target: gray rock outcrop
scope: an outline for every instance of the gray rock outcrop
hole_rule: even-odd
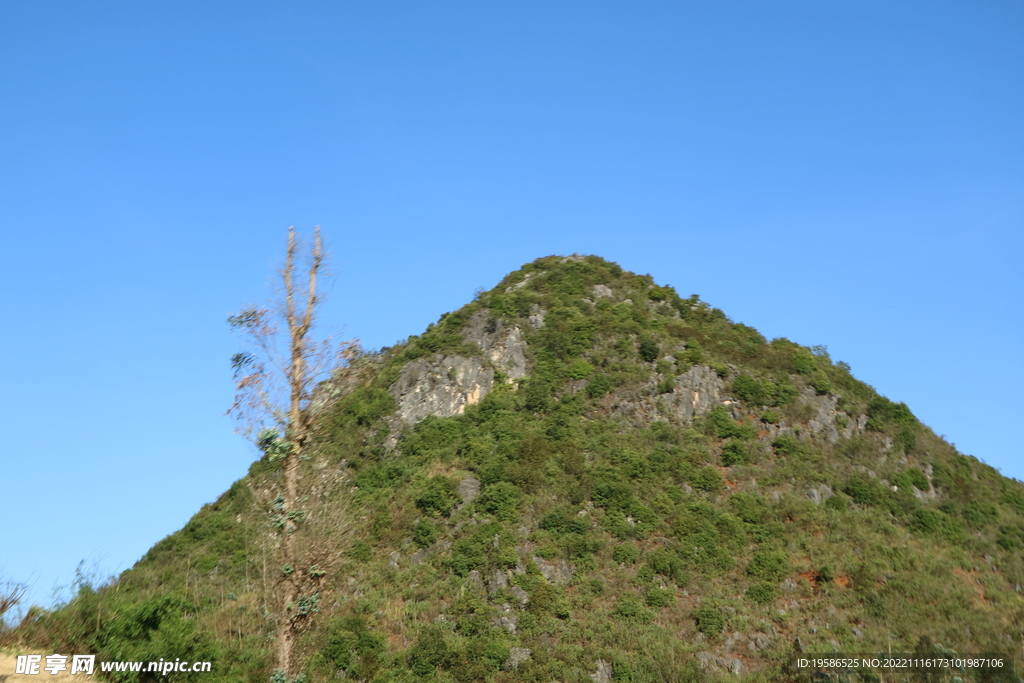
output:
[[[458,486],[458,493],[462,501],[463,506],[469,504],[479,495],[481,487],[481,482],[476,478],[470,475],[462,479]]]
[[[709,652],[700,652],[696,656],[702,668],[710,670],[725,670],[737,675],[741,675],[745,673],[746,669],[742,661],[736,657],[721,657]]]
[[[503,666],[507,669],[517,669],[521,663],[530,659],[533,652],[528,648],[514,647],[510,649],[508,658]]]
[[[596,671],[589,675],[594,683],[611,683],[613,676],[613,669],[612,664],[604,660],[600,659],[596,661]]]
[[[707,366],[697,364],[678,376],[675,390],[670,393],[660,394],[657,389],[657,380],[653,379],[641,394],[616,392],[612,394],[611,413],[625,418],[642,427],[660,420],[668,419],[684,423],[709,412],[722,403],[725,393],[725,383],[714,370]]]
[[[398,404],[397,419],[393,425],[392,444],[401,425],[411,426],[428,416],[447,417],[462,414],[466,407],[482,400],[493,388],[495,368],[503,372],[510,381],[525,377],[527,373],[526,343],[518,326],[511,326],[499,319],[491,318],[487,311],[477,311],[462,330],[466,342],[478,346],[483,356],[442,355],[410,361],[404,365],[398,379],[389,389]]]
[[[549,583],[560,584],[568,583],[572,578],[574,572],[573,568],[564,558],[556,561],[550,561],[538,556],[534,556],[533,559],[541,573]]]
[[[518,326],[511,326],[501,319],[492,318],[487,310],[482,310],[473,314],[464,328],[464,337],[467,343],[478,345],[488,360],[497,368],[506,374],[510,380],[519,379],[527,375],[526,344],[522,337],[522,332]]]
[[[447,417],[462,414],[467,406],[477,403],[492,389],[494,374],[492,367],[486,367],[483,358],[456,356],[452,355],[431,359],[418,359],[405,364],[398,379],[390,389],[398,404],[398,415],[401,421],[407,425],[415,424],[427,416]]]

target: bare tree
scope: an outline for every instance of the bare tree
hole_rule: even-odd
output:
[[[27,590],[27,585],[9,580],[8,580],[0,583],[0,631],[4,630],[4,615],[11,609],[20,604]]]
[[[313,427],[322,403],[314,400],[314,391],[320,383],[344,371],[349,361],[358,351],[358,342],[340,342],[327,338],[316,341],[311,336],[323,297],[318,291],[318,281],[323,275],[325,255],[318,226],[306,262],[299,273],[300,248],[294,228],[289,226],[285,265],[281,271],[280,292],[270,307],[249,307],[229,317],[228,323],[248,340],[250,349],[233,355],[232,362],[236,384],[236,400],[229,411],[239,423],[241,431],[274,460],[282,460],[284,490],[275,502],[274,526],[281,531],[281,567],[277,571],[276,590],[278,603],[276,616],[277,638],[275,680],[287,680],[299,667],[293,656],[296,631],[299,623],[309,612],[301,606],[300,587],[308,574],[299,570],[295,539],[307,513],[299,508],[299,463],[307,452]]]

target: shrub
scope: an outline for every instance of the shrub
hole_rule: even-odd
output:
[[[1019,514],[1024,515],[1024,493],[1007,488],[1000,496],[1000,503],[1006,505],[1014,510]]]
[[[747,374],[741,374],[732,382],[732,393],[740,400],[749,405],[755,406],[770,405],[774,400],[774,387]]]
[[[589,363],[581,358],[580,358],[573,361],[567,368],[567,373],[571,379],[577,380],[582,379],[588,376],[594,371],[594,367]]]
[[[529,592],[529,598],[528,609],[532,612],[540,614],[550,614],[560,619],[567,619],[570,615],[568,606],[560,589],[551,583],[539,582]]]
[[[598,398],[607,394],[612,388],[610,378],[605,374],[597,374],[592,376],[588,381],[586,388],[587,395],[591,398]]]
[[[783,553],[776,551],[762,551],[755,553],[745,571],[750,576],[767,581],[780,582],[789,571],[789,564],[788,559]]]
[[[388,462],[381,462],[361,467],[357,472],[354,483],[361,489],[370,491],[393,487],[404,481],[408,474],[403,467],[397,464]]]
[[[442,629],[439,625],[431,624],[421,629],[416,643],[411,650],[408,659],[410,667],[414,673],[420,676],[427,676],[439,668],[445,669],[450,667],[456,660],[456,655],[447,643]]]
[[[740,464],[746,463],[748,459],[747,449],[742,442],[731,440],[723,445],[721,457],[721,464],[728,467]]]
[[[724,630],[725,624],[723,616],[719,608],[713,603],[704,602],[690,614],[694,621],[697,629],[702,633],[709,635],[719,634]]]
[[[588,526],[586,522],[574,515],[568,514],[566,510],[560,509],[546,515],[539,523],[539,528],[545,530],[556,532],[558,534],[582,534],[586,533]]]
[[[413,534],[413,541],[421,548],[425,548],[433,544],[436,539],[436,532],[433,524],[426,520],[421,520],[414,529]]]
[[[705,417],[705,428],[708,433],[718,438],[735,438],[747,440],[756,436],[756,430],[748,425],[741,425],[731,418],[723,406],[718,406]]]
[[[1012,551],[1019,550],[1024,547],[1024,528],[1006,525],[1000,527],[996,542],[1003,548],[1008,551]]]
[[[775,424],[779,421],[780,417],[778,413],[773,410],[767,410],[762,414],[761,419],[764,422],[770,424]]]
[[[335,619],[325,627],[326,643],[310,661],[310,668],[314,670],[322,670],[324,674],[333,676],[339,670],[356,678],[372,678],[375,671],[379,668],[381,656],[384,650],[384,643],[382,638],[368,629],[364,620],[360,617],[348,616]]]
[[[614,611],[615,615],[629,622],[640,623],[649,623],[655,614],[646,608],[638,596],[632,594],[628,594],[619,599]]]
[[[891,480],[893,484],[902,488],[907,488],[914,487],[920,490],[925,490],[929,489],[927,476],[919,468],[913,467],[897,474]]]
[[[340,400],[332,412],[336,416],[340,414],[353,420],[360,425],[368,425],[377,419],[392,412],[396,408],[397,404],[393,396],[388,391],[373,387],[363,387],[355,390]]]
[[[842,512],[846,511],[848,508],[850,499],[846,495],[839,493],[826,499],[824,503],[825,507],[831,510]]]
[[[720,492],[724,487],[724,481],[718,470],[710,466],[698,468],[690,480],[694,488],[711,493]]]
[[[792,436],[783,433],[772,442],[772,446],[775,454],[784,457],[793,457],[803,455],[805,451],[803,445]]]
[[[909,526],[914,531],[919,533],[938,536],[952,543],[956,543],[962,540],[964,532],[961,522],[940,511],[926,508],[921,508],[912,513]]]
[[[653,552],[647,564],[650,568],[652,574],[659,574],[670,579],[678,585],[685,585],[688,581],[688,576],[684,569],[682,561],[680,557],[666,550],[663,549]]]
[[[476,501],[478,510],[495,515],[498,519],[510,521],[515,519],[521,496],[520,489],[510,482],[498,482],[485,487]]]
[[[858,476],[854,476],[846,482],[842,488],[843,492],[850,496],[853,501],[861,505],[876,505],[882,502],[885,492],[881,484],[877,482],[868,480]]]
[[[765,605],[775,600],[778,594],[778,589],[776,585],[765,581],[762,581],[755,584],[748,589],[745,594],[748,599],[760,605]]]
[[[817,395],[821,395],[829,393],[833,391],[833,385],[825,373],[819,371],[813,375],[810,381],[811,386],[815,389]]]
[[[798,374],[809,375],[813,373],[818,368],[815,358],[811,352],[803,348],[799,348],[794,355],[793,360],[793,366]]]
[[[910,453],[916,446],[916,436],[914,432],[909,429],[903,429],[893,437],[894,443],[899,449],[906,453]]]
[[[644,337],[640,342],[638,351],[642,360],[646,362],[652,362],[656,360],[659,354],[659,346],[654,340],[648,337]]]
[[[685,344],[685,351],[676,354],[676,358],[681,362],[690,365],[695,365],[701,363],[703,359],[703,350],[699,342],[694,339],[688,339]]]
[[[457,488],[454,482],[450,479],[441,475],[437,475],[431,478],[421,494],[415,501],[416,506],[426,514],[437,516],[448,516],[458,499]]]
[[[675,594],[673,590],[658,588],[650,588],[645,595],[645,602],[647,606],[657,608],[668,607],[674,604],[675,600]]]
[[[730,499],[730,504],[734,512],[740,519],[749,524],[760,524],[765,520],[768,515],[769,509],[763,498],[760,495],[743,492],[733,495]]]
[[[888,426],[913,427],[918,422],[905,403],[895,403],[884,397],[875,397],[868,403],[867,410],[868,420],[866,425],[869,430],[878,431],[885,431]]]
[[[620,563],[633,564],[637,562],[640,556],[640,549],[634,543],[624,543],[616,546],[613,552],[612,558],[616,562]]]

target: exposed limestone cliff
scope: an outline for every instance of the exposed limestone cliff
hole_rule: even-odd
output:
[[[479,402],[491,389],[494,379],[494,370],[478,357],[442,356],[434,359],[419,359],[408,363],[403,367],[400,377],[390,389],[399,404],[398,415],[403,423],[412,425],[429,415],[446,417],[463,413],[466,406]]]
[[[656,379],[652,379],[642,393],[631,391],[614,392],[609,399],[611,413],[641,426],[660,420],[687,422],[710,411],[722,403],[725,393],[725,382],[709,366],[697,365],[678,376],[675,392],[659,394]]]
[[[430,359],[419,359],[406,364],[399,378],[390,389],[399,406],[398,413],[401,423],[412,425],[429,415],[444,417],[462,414],[467,406],[478,402],[492,390],[496,368],[510,381],[525,377],[527,373],[526,345],[519,327],[510,325],[499,319],[492,318],[485,309],[474,314],[465,326],[463,335],[467,343],[478,346],[483,356],[440,355]]]

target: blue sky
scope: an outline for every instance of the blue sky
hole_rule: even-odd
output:
[[[525,262],[547,254],[595,253],[703,298],[765,334],[823,346],[879,391],[901,402],[964,451],[1024,480],[1020,444],[1024,197],[1024,9],[1020,2],[721,2],[17,3],[0,4],[0,412],[7,425],[0,476],[11,522],[0,527],[0,575],[32,583],[32,600],[48,604],[55,586],[69,583],[80,559],[101,574],[121,571],[244,473],[254,454],[223,415],[232,398],[228,357],[237,349],[224,318],[245,303],[262,300],[282,254],[286,227],[321,225],[334,255],[335,281],[323,320],[376,348],[413,334]]]

